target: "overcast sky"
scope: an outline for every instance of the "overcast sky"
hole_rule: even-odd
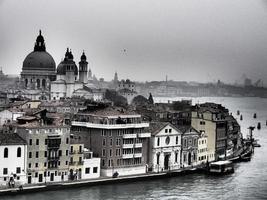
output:
[[[79,61],[82,50],[85,50],[89,64],[93,72],[98,78],[103,77],[107,80],[111,80],[117,70],[120,79],[127,78],[140,81],[149,80],[164,80],[167,74],[169,79],[191,81],[213,81],[219,79],[226,82],[235,82],[244,74],[256,81],[259,77],[264,80],[267,86],[267,0],[154,0],[75,0],[71,1],[61,0],[54,1],[42,0],[0,0],[0,66],[6,74],[20,74],[23,61],[27,54],[33,50],[35,40],[40,28],[45,38],[47,50],[53,57],[57,65],[64,56],[67,46],[72,49],[76,63]]]

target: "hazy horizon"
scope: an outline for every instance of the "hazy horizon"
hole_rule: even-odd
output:
[[[98,78],[102,77],[106,80],[112,80],[116,70],[120,79],[129,79],[138,81],[165,80],[166,74],[169,79],[180,81],[213,82],[220,80],[227,83],[239,82],[244,74],[255,82],[258,78],[267,83],[267,3],[263,0],[238,0],[234,1],[228,0],[221,1],[207,0],[200,1],[194,0],[154,0],[140,1],[115,0],[65,1],[25,0],[20,2],[12,0],[0,0],[0,66],[6,74],[20,74],[23,60],[33,49],[34,43],[40,28],[45,39],[47,50],[53,57],[57,65],[64,56],[67,47],[71,48],[77,65],[84,49],[87,56],[90,68]]]

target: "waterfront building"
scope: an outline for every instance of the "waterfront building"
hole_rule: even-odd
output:
[[[89,70],[89,80],[88,77],[88,65],[87,58],[84,52],[82,53],[79,64],[79,69],[74,60],[72,52],[67,47],[64,60],[60,62],[57,68],[57,76],[56,81],[51,83],[51,99],[56,100],[74,97],[82,97],[86,99],[92,99],[96,101],[102,100],[103,96],[102,92],[93,82],[91,75],[91,70]]]
[[[181,165],[183,167],[192,167],[197,165],[198,163],[198,155],[197,157],[198,149],[198,140],[200,135],[198,131],[191,127],[177,127],[183,132],[182,137],[182,146]]]
[[[84,156],[83,158],[84,149],[84,145],[79,138],[80,137],[71,137],[70,144],[70,154],[69,171],[69,179],[72,180],[77,180],[82,179],[82,170],[84,162]]]
[[[141,174],[146,173],[148,160],[148,143],[151,136],[151,132],[146,132],[145,128],[149,127],[149,123],[143,122],[141,115],[135,113],[135,112],[116,107],[104,107],[100,108],[90,108],[86,111],[80,112],[75,115],[72,122],[72,131],[74,135],[81,137],[84,142],[85,147],[92,150],[95,156],[101,158],[101,175],[110,177],[117,173],[122,176],[125,175]]]
[[[55,62],[52,56],[46,51],[46,47],[44,38],[40,30],[39,34],[35,42],[34,51],[27,55],[23,62],[23,65],[21,75],[21,83],[20,87],[21,91],[21,95],[27,98],[38,100],[36,99],[50,99],[50,86],[52,81],[55,81],[56,77],[56,67]]]
[[[13,133],[5,132],[6,133],[1,132],[0,135],[0,187],[3,186],[12,187],[14,184],[14,186],[18,186],[22,185],[26,183],[26,162],[27,148],[26,141],[22,139],[19,135]]]
[[[203,131],[202,133],[201,131],[200,136],[198,139],[198,147],[197,158],[198,156],[197,161],[198,161],[197,163],[198,165],[207,163],[208,159],[208,153],[207,142],[208,138],[206,134]]]
[[[27,143],[28,148],[27,159],[27,184],[37,184],[42,183],[64,181],[68,180],[69,162],[70,136],[70,127],[64,124],[64,120],[55,116],[48,116],[44,110],[37,113],[33,116],[25,116],[17,118],[17,123],[13,124],[14,128],[14,132],[18,133]]]
[[[151,122],[150,125],[149,129],[151,133],[151,136],[149,148],[149,169],[150,169],[154,172],[159,172],[171,170],[175,170],[180,169],[181,146],[182,136],[181,138],[182,133],[181,131],[171,124],[167,122]]]
[[[207,146],[208,150],[208,161],[210,162],[218,159],[220,155],[224,155],[227,147],[227,126],[226,115],[228,115],[228,110],[218,104],[209,103],[205,103],[205,104],[196,105],[194,109],[193,107],[192,114],[192,119],[191,123],[194,128],[200,132],[204,132],[207,134],[208,140]]]
[[[100,164],[101,158],[93,157],[93,152],[90,151],[86,148],[84,148],[84,151],[83,156],[84,156],[82,172],[82,179],[86,179],[99,178],[100,176]]]

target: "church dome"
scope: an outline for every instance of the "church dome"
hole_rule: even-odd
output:
[[[57,68],[57,75],[66,75],[66,71],[74,71],[74,75],[78,75],[78,68],[74,61],[73,60],[73,56],[71,52],[70,53],[68,48],[66,53],[64,60],[60,62],[60,63]]]
[[[55,72],[56,66],[55,62],[53,58],[46,50],[44,39],[42,35],[41,34],[41,30],[36,40],[34,48],[34,51],[27,55],[23,62],[23,65],[22,70],[35,70],[48,71]]]

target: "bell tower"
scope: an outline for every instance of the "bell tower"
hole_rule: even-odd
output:
[[[79,81],[83,83],[87,83],[88,81],[87,76],[88,68],[88,64],[86,56],[83,50],[83,53],[81,57],[81,61],[79,63]]]

